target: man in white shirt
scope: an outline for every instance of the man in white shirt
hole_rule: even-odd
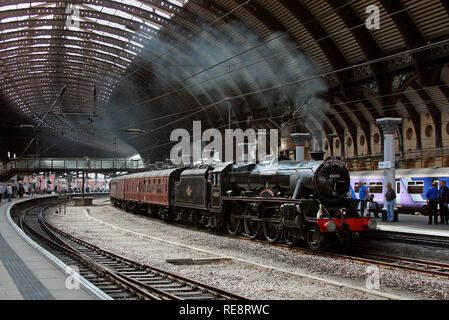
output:
[[[13,193],[12,186],[10,185],[8,185],[6,189],[8,198],[8,202],[11,202],[11,198]]]

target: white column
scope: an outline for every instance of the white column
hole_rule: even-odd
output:
[[[310,137],[310,133],[293,133],[289,136],[295,141],[296,151],[296,161],[304,161],[305,157],[305,150],[304,152],[305,144],[306,140]]]
[[[396,190],[395,179],[395,133],[398,126],[402,120],[401,118],[382,118],[376,120],[377,125],[379,126],[383,133],[384,137],[384,160],[383,164],[384,168],[384,184],[383,189],[385,195],[387,183],[391,183],[393,189]]]

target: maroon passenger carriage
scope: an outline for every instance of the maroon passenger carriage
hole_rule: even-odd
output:
[[[199,227],[224,230],[233,235],[240,233],[249,238],[263,237],[271,243],[281,240],[290,245],[294,244],[299,240],[305,240],[311,249],[318,250],[329,244],[352,244],[358,239],[360,232],[376,229],[376,222],[370,218],[360,217],[357,211],[358,201],[347,197],[350,185],[349,172],[340,158],[332,157],[318,161],[294,161],[280,157],[271,161],[256,164],[240,163],[234,164],[226,163],[153,171],[122,176],[111,180],[110,193],[112,204],[131,212],[142,213]]]

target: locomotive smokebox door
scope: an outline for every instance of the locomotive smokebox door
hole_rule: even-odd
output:
[[[221,211],[222,207],[222,196],[223,192],[226,188],[225,183],[223,180],[223,173],[231,167],[231,163],[219,163],[221,164],[216,164],[214,168],[210,170],[210,182],[211,190],[211,211]]]

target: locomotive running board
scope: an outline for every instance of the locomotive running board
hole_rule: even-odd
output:
[[[296,199],[276,198],[256,197],[249,197],[232,196],[228,197],[222,197],[223,200],[230,201],[245,201],[252,202],[256,201],[265,202],[270,202],[289,203],[295,203],[300,204],[303,202],[300,200]]]

